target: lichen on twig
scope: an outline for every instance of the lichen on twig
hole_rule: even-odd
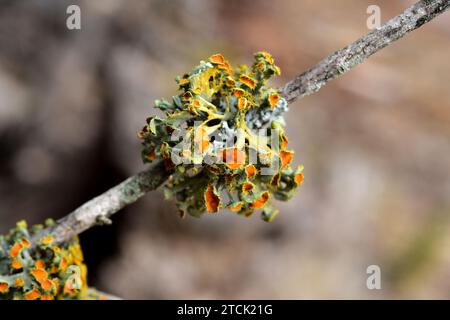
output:
[[[61,244],[57,244],[52,235],[46,235],[39,239],[32,249],[30,240],[33,234],[38,234],[42,228],[52,226],[54,222],[49,219],[44,225],[36,225],[29,228],[24,221],[18,222],[16,228],[11,229],[6,236],[0,236],[0,299],[48,300],[61,299],[108,299],[107,295],[102,294],[87,285],[87,268],[83,261],[83,255],[77,235]]]
[[[36,228],[29,232],[25,224],[21,223],[5,237],[0,237],[0,297],[24,299],[52,298],[117,298],[86,287],[86,273],[76,236],[86,230],[98,224],[109,224],[111,215],[163,184],[174,172],[174,164],[161,160],[149,168],[131,177],[97,197],[89,201],[54,224]],[[255,94],[252,87],[248,97],[236,97],[234,104],[246,111],[243,121],[249,129],[255,130],[276,122],[287,109],[287,104],[317,91],[329,81],[343,74],[389,44],[421,26],[447,10],[450,6],[450,0],[421,0],[377,29],[371,32],[344,48],[337,51],[277,90],[262,90],[258,99],[253,99]],[[228,208],[246,213],[265,205],[270,196],[258,186],[258,194],[249,193],[255,188],[255,183],[251,180],[256,171],[255,166],[242,168],[242,175],[245,179],[235,184],[245,196],[227,205]],[[216,185],[207,183],[202,193],[204,203],[195,209],[215,212],[220,205]],[[69,265],[81,269],[80,278],[74,278],[66,272]],[[296,185],[300,183],[299,170],[288,173]],[[282,177],[273,175],[267,183],[277,186]],[[220,56],[216,56],[211,63],[227,68]],[[145,149],[144,155],[149,159],[156,156],[154,149]],[[239,79],[244,86],[252,86],[252,77]],[[179,78],[180,86],[191,84],[186,78]],[[259,104],[258,108],[245,110],[252,103]],[[265,214],[269,220],[275,215],[273,211]],[[208,183],[214,175],[214,169],[208,177]],[[159,102],[160,107],[170,106],[163,102]],[[206,141],[201,140],[200,145],[206,146]],[[225,131],[230,126],[221,124]],[[274,66],[271,72],[278,73]],[[263,59],[270,60],[267,56],[262,55]],[[152,129],[150,122],[146,130]],[[191,112],[200,112],[193,108]],[[234,149],[231,156],[234,160]],[[287,155],[290,161],[292,155]],[[179,199],[179,193],[174,193]],[[284,143],[282,137],[280,143]],[[159,148],[158,152],[164,151]]]
[[[363,61],[371,55],[412,31],[420,27],[448,9],[450,5],[450,0],[421,0],[397,16],[387,22],[380,28],[369,33],[348,46],[334,53],[280,88],[281,95],[290,103],[302,97],[316,92],[329,81],[338,77]],[[166,171],[161,162],[154,167],[129,178],[120,184],[101,195],[91,200],[67,216],[57,222],[55,226],[43,230],[41,234],[52,234],[57,242],[64,242],[72,236],[88,229],[98,223],[98,216],[107,218],[125,206],[132,203],[141,197],[147,192],[155,189],[165,181],[170,176],[170,172]]]
[[[215,54],[188,73],[176,79],[181,93],[172,97],[171,102],[164,100],[156,100],[156,107],[165,112],[165,117],[154,116],[147,119],[147,123],[139,133],[144,145],[142,155],[145,163],[164,159],[175,168],[164,189],[167,197],[175,200],[181,215],[189,214],[198,217],[205,213],[214,213],[224,208],[249,217],[255,210],[261,210],[264,221],[271,221],[279,212],[271,204],[272,199],[285,201],[292,197],[296,189],[303,182],[302,166],[291,167],[294,151],[288,149],[288,139],[284,130],[285,124],[282,113],[287,110],[287,104],[276,89],[267,85],[271,77],[280,74],[280,68],[276,66],[274,58],[267,52],[261,51],[254,54],[254,62],[251,66],[241,65],[233,69],[228,61],[220,54]]]

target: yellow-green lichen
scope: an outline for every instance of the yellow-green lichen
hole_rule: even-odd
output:
[[[30,238],[44,227],[39,224],[28,229],[26,222],[22,221],[5,236],[0,236],[0,299],[48,300],[63,299],[101,299],[101,295],[93,296],[92,291],[88,291],[87,280],[87,269],[83,261],[83,255],[77,238],[75,237],[68,242],[58,246],[51,235],[44,236],[33,246],[31,246]],[[52,220],[47,220],[46,226],[53,224]]]
[[[280,70],[274,63],[273,57],[268,52],[257,52],[252,67],[242,65],[234,70],[221,54],[214,54],[207,61],[203,61],[189,73],[177,78],[180,93],[172,98],[171,102],[164,100],[157,100],[154,105],[165,112],[165,117],[152,117],[147,119],[147,123],[137,135],[144,141],[142,154],[144,162],[150,162],[162,158],[174,171],[165,188],[167,197],[175,199],[180,212],[198,216],[205,212],[213,213],[223,208],[248,216],[258,209],[262,209],[262,218],[267,221],[272,220],[279,212],[270,205],[270,199],[288,200],[303,180],[302,165],[292,169],[291,163],[293,159],[294,151],[288,149],[288,140],[285,133],[282,113],[287,110],[287,102],[276,89],[266,85],[271,76],[280,75]]]

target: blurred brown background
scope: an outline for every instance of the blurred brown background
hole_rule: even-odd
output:
[[[447,13],[377,54],[344,76],[330,83],[318,93],[293,104],[287,116],[289,138],[297,153],[295,161],[305,164],[305,182],[292,202],[278,204],[283,213],[271,224],[262,223],[257,214],[248,219],[226,212],[201,218],[179,219],[173,203],[164,200],[161,192],[154,192],[115,216],[113,226],[92,229],[81,236],[90,272],[90,285],[125,298],[450,298],[450,124],[450,13]],[[329,54],[368,32],[366,24],[368,4],[379,4],[382,22],[399,13],[415,1],[296,1],[255,1],[161,0],[31,1],[1,0],[0,8],[0,233],[6,232],[20,218],[36,224],[48,217],[58,218],[142,168],[139,140],[135,136],[149,114],[153,114],[152,100],[176,94],[175,76],[183,73],[213,53],[221,52],[234,64],[251,62],[252,53],[265,49],[273,54],[283,74],[276,84],[282,84]],[[382,290],[368,290],[366,286],[366,267],[373,264],[379,265],[382,273]],[[66,7],[73,2],[81,7],[81,31],[66,29]]]

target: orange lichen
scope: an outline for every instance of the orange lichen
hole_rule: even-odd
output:
[[[54,296],[50,295],[42,295],[40,299],[41,300],[55,300]]]
[[[228,87],[232,87],[235,86],[235,80],[230,78],[228,79],[227,79],[225,83]]]
[[[249,182],[245,182],[242,186],[242,191],[246,194],[250,191],[254,189],[254,185],[253,184]]]
[[[59,267],[62,271],[65,271],[67,267],[68,261],[67,263],[67,259],[66,257],[62,257],[60,262]]]
[[[198,99],[194,99],[192,102],[192,105],[197,108],[201,107],[201,103]]]
[[[37,260],[35,263],[35,268],[40,269],[45,269],[45,262],[42,260]]]
[[[22,287],[24,286],[24,282],[23,278],[20,277],[16,279],[15,282],[15,286],[18,287]]]
[[[189,80],[185,78],[183,78],[179,80],[178,84],[181,86],[188,84],[189,84]]]
[[[23,238],[22,240],[21,238],[21,243],[24,248],[28,248],[30,247],[30,243],[27,239]]]
[[[253,202],[250,206],[251,208],[258,209],[263,207],[269,199],[270,196],[268,191],[264,191],[261,196]]]
[[[256,168],[253,164],[250,164],[245,167],[245,169],[246,175],[249,179],[254,177],[257,173],[257,169]]]
[[[54,265],[50,268],[49,272],[52,273],[57,273],[59,269],[58,270],[58,266]]]
[[[283,169],[289,164],[290,164],[293,158],[293,152],[289,151],[288,151],[281,150],[279,154],[281,161],[281,169]]]
[[[11,258],[16,258],[19,254],[20,252],[23,248],[22,244],[15,242],[13,246],[11,248],[9,254]]]
[[[23,266],[21,261],[19,260],[13,260],[11,263],[11,267],[14,269],[21,269]]]
[[[225,70],[228,75],[232,75],[233,73],[233,71],[229,63],[227,62],[223,63],[222,65],[218,65],[218,68],[224,70]]]
[[[304,179],[304,175],[301,173],[297,173],[294,178],[295,183],[299,186],[300,185],[301,185]]]
[[[270,93],[268,98],[269,104],[272,107],[270,108],[275,108],[275,107],[281,98],[281,96],[277,93]]]
[[[287,148],[288,144],[288,139],[284,133],[282,133],[281,136],[281,149],[284,150]]]
[[[274,175],[271,180],[271,184],[273,187],[277,187],[279,184],[280,178],[280,174],[278,173]]]
[[[238,98],[243,97],[245,93],[245,91],[244,90],[239,88],[235,88],[234,90],[233,88],[233,95]]]
[[[44,269],[32,269],[30,272],[30,273],[36,280],[38,282],[41,284],[46,280],[47,280],[48,274]]]
[[[207,189],[204,195],[205,202],[207,211],[213,213],[218,211],[218,208],[220,203],[220,199],[214,192],[214,188],[211,184]]]
[[[28,292],[24,294],[24,298],[27,300],[33,300],[37,299],[41,296],[38,290],[34,289],[33,290]]]
[[[241,75],[239,79],[240,82],[245,85],[251,89],[254,89],[256,85],[256,80],[250,77],[245,75]]]
[[[154,150],[150,150],[150,151],[147,157],[148,159],[148,160],[152,161],[154,160],[156,155],[155,156],[155,152]]]
[[[222,54],[215,54],[211,56],[210,55],[209,61],[214,64],[224,65],[223,64],[225,63],[225,59]]]
[[[242,203],[239,203],[235,204],[231,206],[228,207],[229,210],[235,212],[236,212],[240,211],[243,205]]]
[[[186,101],[190,101],[193,97],[192,93],[189,91],[188,91],[182,96],[182,100]]]
[[[8,291],[9,287],[8,283],[2,282],[0,282],[0,293],[4,293]]]
[[[247,99],[242,97],[243,98],[239,98],[238,101],[238,109],[240,110],[244,110],[247,106]]]
[[[41,284],[42,289],[46,291],[50,290],[52,287],[52,282],[50,280],[46,279],[47,280],[44,280]]]

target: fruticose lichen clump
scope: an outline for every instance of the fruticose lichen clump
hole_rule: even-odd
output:
[[[142,154],[144,162],[151,162],[158,159],[162,160],[174,171],[165,188],[166,197],[175,199],[181,214],[187,213],[194,216],[200,216],[203,212],[215,213],[222,207],[249,217],[256,209],[262,209],[262,218],[270,222],[279,212],[270,205],[270,199],[288,200],[303,180],[302,167],[291,168],[294,151],[288,149],[288,140],[284,131],[284,120],[281,114],[287,110],[287,102],[280,94],[277,89],[267,86],[267,82],[272,76],[280,74],[280,69],[274,63],[273,57],[268,52],[257,52],[252,67],[241,65],[234,70],[221,54],[214,54],[207,61],[203,61],[189,73],[176,78],[181,93],[172,97],[172,101],[160,100],[155,101],[155,107],[165,112],[165,117],[150,117],[138,136],[144,141]]]
[[[61,299],[103,299],[102,295],[87,287],[87,269],[83,261],[83,255],[77,237],[61,245],[57,245],[52,236],[48,235],[41,238],[33,248],[30,238],[36,233],[43,229],[43,225],[35,225],[29,229],[23,220],[5,236],[0,236],[0,299],[48,300]],[[53,223],[50,219],[45,225],[50,225]]]

